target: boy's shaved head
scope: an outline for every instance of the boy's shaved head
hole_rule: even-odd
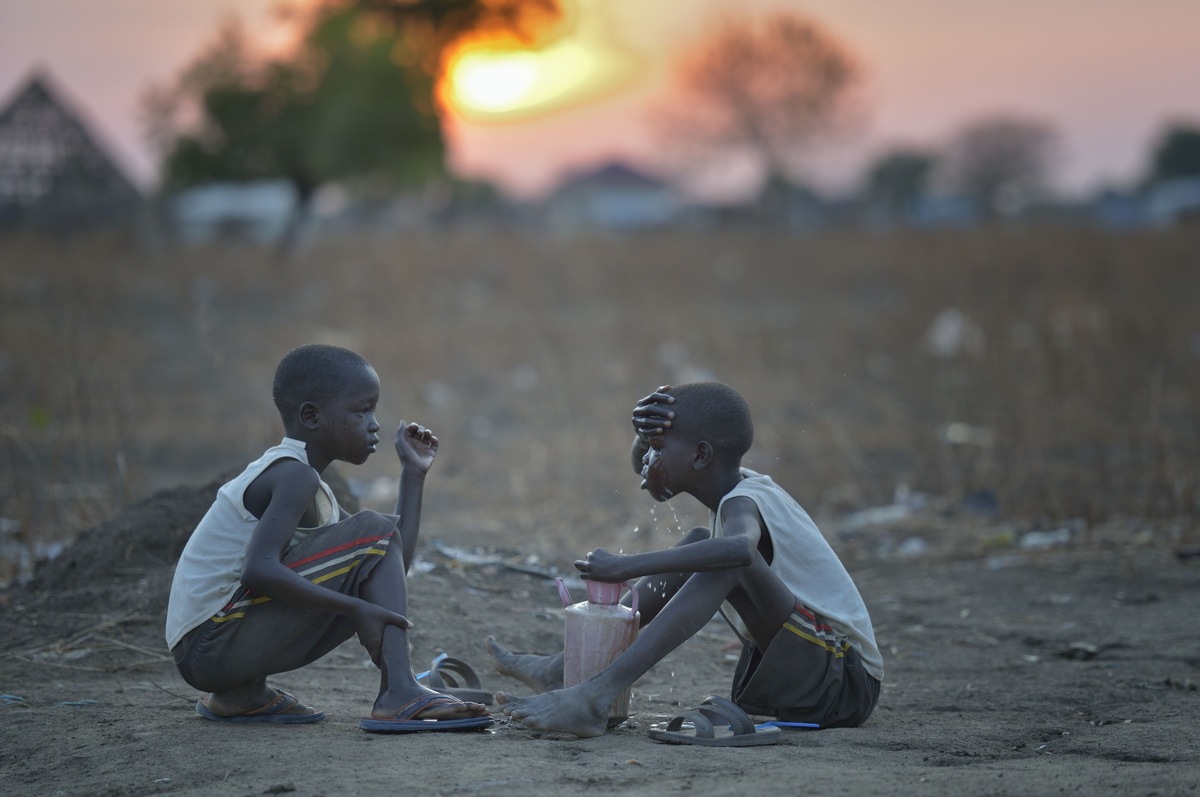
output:
[[[322,344],[308,344],[296,348],[286,354],[277,367],[273,384],[273,399],[284,421],[285,425],[295,418],[301,405],[306,402],[312,402],[324,407],[338,395],[350,374],[356,370],[370,367],[366,360],[356,353],[345,348]]]
[[[736,464],[751,447],[753,440],[753,426],[747,402],[737,391],[724,383],[709,381],[672,386],[668,393],[676,399],[670,407],[676,413],[670,429],[671,434],[682,436],[690,442],[707,441],[722,460]]]

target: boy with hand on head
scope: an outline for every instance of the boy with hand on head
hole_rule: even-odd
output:
[[[176,567],[167,612],[166,639],[183,679],[208,695],[195,705],[198,714],[214,722],[299,724],[320,721],[325,715],[266,683],[267,676],[309,665],[355,634],[381,672],[380,687],[370,715],[359,724],[364,730],[386,732],[480,728],[492,724],[485,706],[458,700],[418,685],[409,660],[406,575],[414,555],[419,528],[424,480],[438,449],[438,439],[422,425],[401,422],[394,440],[402,471],[395,517],[366,510],[348,516],[320,475],[334,460],[362,464],[377,449],[380,427],[375,416],[381,386],[375,371],[361,356],[341,347],[311,344],[290,351],[277,366],[272,393],[283,422],[286,437],[219,490],[215,502],[190,537]]]
[[[642,487],[658,502],[686,492],[710,510],[711,528],[695,527],[672,549],[622,555],[596,548],[574,564],[584,578],[613,583],[636,579],[642,630],[630,647],[600,673],[573,687],[562,689],[562,656],[512,654],[489,637],[487,645],[497,671],[521,680],[541,694],[523,698],[497,694],[505,714],[533,729],[597,737],[605,732],[609,705],[653,665],[701,629],[720,610],[744,645],[734,677],[731,709],[824,728],[858,726],[870,716],[878,699],[883,664],[867,609],[847,571],[806,512],[770,478],[740,466],[754,436],[749,409],[740,393],[716,381],[661,388],[637,402],[631,417],[636,434],[631,452],[634,469],[643,477]],[[671,733],[662,741],[705,741],[683,733]]]

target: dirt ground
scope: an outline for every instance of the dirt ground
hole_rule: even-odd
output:
[[[1086,545],[1038,551],[1011,547],[970,557],[932,547],[910,558],[879,556],[859,538],[837,542],[872,611],[888,670],[881,701],[873,718],[860,729],[789,733],[780,745],[742,749],[679,747],[652,742],[645,730],[711,694],[727,694],[734,661],[732,634],[717,620],[646,675],[634,688],[630,721],[599,739],[578,740],[532,733],[502,718],[487,732],[376,737],[357,729],[376,689],[376,673],[353,641],[309,669],[280,675],[274,682],[326,711],[327,721],[306,727],[222,726],[200,719],[192,709],[198,694],[178,678],[160,637],[172,562],[217,484],[158,493],[83,536],[27,584],[0,593],[0,784],[7,795],[260,795],[482,794],[539,797],[567,793],[653,795],[694,792],[723,795],[779,792],[781,777],[795,779],[784,790],[880,795],[1071,794],[1174,795],[1200,793],[1200,645],[1195,618],[1200,612],[1200,559],[1179,557],[1170,547]],[[488,688],[523,693],[523,687],[490,671],[481,642],[491,633],[517,650],[549,650],[560,644],[563,619],[551,576],[570,563],[539,563],[520,551],[454,548],[425,538],[410,583],[415,661],[422,665],[442,650],[473,663]]]

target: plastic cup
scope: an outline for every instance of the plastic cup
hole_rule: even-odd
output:
[[[589,602],[604,605],[616,605],[619,601],[622,590],[625,585],[621,583],[610,583],[588,580],[586,584],[587,594]]]

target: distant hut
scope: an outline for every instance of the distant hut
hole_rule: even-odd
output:
[[[663,227],[678,220],[682,211],[682,206],[674,191],[663,182],[621,162],[609,162],[594,170],[571,175],[546,202],[547,221],[556,228],[595,228],[624,231]]]
[[[81,119],[53,88],[45,75],[36,73],[30,79],[0,111],[0,227],[33,225],[61,230],[129,221],[142,200],[139,190],[103,149]]]

